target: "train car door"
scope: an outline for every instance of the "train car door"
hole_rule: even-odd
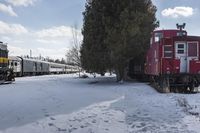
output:
[[[180,59],[180,73],[186,73],[187,71],[187,48],[185,47],[187,47],[186,43],[182,42],[178,42],[177,44],[176,42],[175,49],[176,55],[175,53],[176,58]]]

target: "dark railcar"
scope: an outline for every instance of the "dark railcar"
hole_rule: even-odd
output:
[[[8,54],[7,45],[3,44],[3,42],[0,42],[0,84],[7,82],[11,82],[14,81],[14,75],[12,70],[10,68],[9,70],[8,63]]]

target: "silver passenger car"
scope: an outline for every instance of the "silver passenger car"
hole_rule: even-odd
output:
[[[77,68],[71,65],[62,64],[49,62],[36,59],[26,58],[21,57],[17,56],[10,56],[9,59],[9,67],[12,68],[16,76],[31,76],[38,75],[55,74],[63,74],[68,73],[77,72]]]

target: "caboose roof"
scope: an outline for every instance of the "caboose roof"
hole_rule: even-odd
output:
[[[158,32],[167,31],[165,32],[170,31],[181,31],[178,29],[163,29],[161,30],[156,30],[153,32]],[[184,29],[183,31],[185,31]]]
[[[175,32],[176,33],[180,31],[179,29],[164,29],[160,30],[156,30],[153,32],[165,32],[163,33],[171,32]],[[185,32],[187,31],[185,30],[181,30]]]
[[[165,30],[155,30],[153,33],[154,36],[156,33],[162,33],[162,37],[166,38],[164,37],[166,37],[170,38],[176,36],[182,32],[183,33],[186,35],[187,35],[187,31],[185,30],[180,31],[179,29],[169,29]]]
[[[175,40],[181,40],[194,41],[200,41],[200,36],[176,36],[172,38]]]

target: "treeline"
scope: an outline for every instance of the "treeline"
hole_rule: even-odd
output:
[[[130,60],[134,60],[139,62],[143,61],[145,53],[148,47],[151,33],[158,25],[155,15],[156,11],[156,7],[153,5],[151,0],[88,0],[86,3],[86,8],[84,14],[84,22],[82,34],[83,34],[83,43],[81,49],[81,63],[83,68],[88,71],[103,74],[107,71],[112,71],[114,70],[117,75],[117,80],[119,81],[123,80],[126,74],[127,68]]]

